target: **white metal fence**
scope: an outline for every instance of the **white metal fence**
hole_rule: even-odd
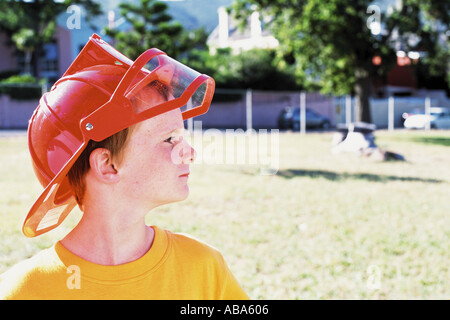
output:
[[[47,84],[22,83],[18,84],[11,83],[0,83],[0,129],[19,129],[26,128],[28,124],[28,121],[38,104],[39,98],[40,95],[48,90]]]
[[[430,115],[430,107],[450,107],[449,99],[428,96],[420,97],[392,97],[381,99],[370,99],[372,123],[376,125],[379,128],[385,128],[389,130],[393,130],[397,128],[403,128],[402,114],[417,111]],[[343,123],[347,124],[355,121],[355,117],[354,98],[347,96],[345,97],[339,97],[334,99],[334,103],[336,107],[336,112],[335,116],[336,123]]]
[[[213,103],[208,113],[200,117],[205,127],[255,129],[265,128],[269,129],[278,128],[277,118],[285,107],[298,108],[300,112],[300,123],[296,126],[302,134],[309,129],[304,122],[306,110],[312,110],[319,114],[329,118],[331,126],[355,122],[355,98],[350,96],[334,97],[327,96],[316,93],[294,92],[275,92],[251,90],[231,90],[217,89]],[[403,128],[402,114],[418,110],[429,114],[431,107],[450,107],[450,100],[441,92],[431,92],[430,94],[424,93],[422,97],[395,97],[370,99],[372,123],[378,128],[393,130],[397,128]]]
[[[309,130],[304,120],[307,108],[319,114],[329,118],[331,126],[354,122],[355,118],[354,98],[349,96],[337,97],[326,96],[316,93],[290,92],[261,91],[257,90],[231,90],[218,88],[216,91],[213,103],[208,112],[204,115],[197,117],[195,121],[202,121],[203,128],[241,128],[245,130],[258,129],[278,129],[278,117],[285,107],[300,108],[300,123],[296,126],[302,134]],[[386,128],[390,130],[397,128],[402,128],[402,114],[418,109],[429,113],[430,108],[435,106],[450,107],[450,100],[444,95],[435,95],[420,97],[394,97],[382,99],[371,99],[371,109],[372,123],[379,128]],[[7,94],[0,96],[0,129],[21,128],[26,128],[30,117],[38,104],[38,99],[21,101],[11,99]],[[191,119],[188,123],[188,128],[192,128],[193,123]]]

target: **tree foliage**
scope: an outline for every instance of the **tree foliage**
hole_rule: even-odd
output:
[[[173,19],[167,12],[168,7],[165,3],[155,0],[141,0],[138,4],[123,2],[119,5],[121,15],[126,21],[124,30],[105,28],[106,34],[113,38],[117,49],[132,59],[137,58],[141,53],[150,48],[158,48],[162,50],[172,57],[177,58],[193,48],[200,46],[204,46],[206,42],[207,34],[203,27],[192,31],[186,31],[181,24]]]
[[[374,12],[367,10],[373,1],[367,0],[331,0],[327,1],[319,0],[236,0],[232,9],[237,18],[243,21],[252,10],[258,9],[263,16],[270,17],[272,21],[270,26],[276,37],[280,42],[277,58],[285,63],[295,65],[296,75],[303,86],[309,89],[337,95],[355,93],[360,120],[370,122],[369,98],[371,81],[375,75],[384,75],[394,64],[396,60],[395,51],[399,45],[406,50],[425,50],[428,54],[427,59],[430,65],[448,56],[448,48],[442,48],[438,41],[443,32],[433,27],[440,23],[448,30],[450,13],[448,0],[403,0],[401,8],[394,8],[392,14],[380,14],[380,22],[385,31],[375,36],[368,27],[368,20]],[[372,59],[376,56],[381,57],[382,64],[378,66],[373,64]],[[417,40],[414,44],[410,41],[414,36]],[[435,66],[442,65],[442,61]]]
[[[183,29],[180,23],[172,22],[172,18],[167,12],[168,6],[164,3],[153,0],[140,0],[139,4],[124,2],[119,4],[120,13],[125,19],[127,23],[127,29],[123,31],[115,29],[105,29],[106,34],[114,38],[116,48],[127,56],[134,60],[143,52],[150,48],[157,47],[164,51],[170,55],[174,55],[176,52],[175,46],[172,46],[172,40],[179,37]]]
[[[239,89],[244,89],[249,88],[257,90],[297,90],[299,89],[292,71],[287,69],[283,70],[275,63],[275,58],[276,52],[272,50],[260,49],[254,49],[236,54],[232,53],[230,48],[223,48],[218,50],[216,54],[212,55],[206,50],[192,50],[182,61],[200,72],[208,74],[214,78],[218,88]]]
[[[92,17],[101,13],[100,5],[95,0],[67,0],[63,1],[33,0],[0,0],[0,31],[6,34],[12,43],[16,45],[19,50],[31,52],[33,60],[33,72],[35,76],[39,78],[39,63],[42,47],[46,43],[51,42],[54,36],[56,29],[56,19],[58,15],[66,11],[69,6],[74,4],[84,6],[87,20]]]
[[[450,89],[450,2],[439,0],[404,0],[403,5],[399,8],[395,8],[386,21],[387,31],[391,34],[396,30],[399,35],[399,39],[402,49],[406,51],[422,51],[426,54],[420,58],[417,67],[418,74],[426,81],[433,79],[439,79],[443,82],[447,81],[447,84],[443,84],[442,88]]]

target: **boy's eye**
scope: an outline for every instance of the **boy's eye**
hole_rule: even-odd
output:
[[[171,143],[174,143],[175,137],[172,136],[167,139],[163,141],[166,142],[173,144]]]
[[[163,141],[171,144],[173,144],[177,142],[182,138],[180,137],[170,136],[172,137],[170,137]]]

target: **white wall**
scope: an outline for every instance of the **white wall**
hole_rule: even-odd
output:
[[[11,100],[8,95],[0,95],[0,129],[23,129],[27,128],[28,122],[38,105],[38,100],[31,100],[23,101]]]

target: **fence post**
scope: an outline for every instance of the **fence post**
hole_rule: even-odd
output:
[[[42,95],[47,92],[48,92],[48,83],[46,79],[41,85],[41,87]]]
[[[345,112],[346,116],[345,118],[345,122],[347,126],[351,123],[351,114],[352,114],[351,110],[351,106],[352,102],[351,101],[351,97],[350,95],[346,95],[345,106]]]
[[[428,95],[425,99],[425,115],[428,117],[426,118],[430,118],[431,101],[429,96]],[[425,130],[430,130],[431,128],[431,121],[427,121],[425,125]]]
[[[305,134],[306,132],[306,96],[305,92],[301,92],[300,95],[300,132],[301,134]]]
[[[246,128],[247,132],[250,132],[252,129],[252,91],[251,89],[247,89],[246,96]]]
[[[11,100],[9,95],[6,94],[0,95],[1,103],[0,101],[1,112],[0,116],[4,119],[0,122],[0,128],[6,129],[10,129],[11,127],[11,123],[10,108]]]
[[[6,114],[5,116],[6,110],[5,112],[6,104],[6,95],[2,94],[0,94],[0,129],[6,128]]]
[[[187,120],[187,128],[189,133],[192,133],[193,131],[193,119],[192,117]],[[187,104],[187,110],[188,110],[192,109],[193,105],[192,100],[192,98],[190,98]]]
[[[388,99],[388,131],[393,131],[394,129],[394,98],[391,94]]]

